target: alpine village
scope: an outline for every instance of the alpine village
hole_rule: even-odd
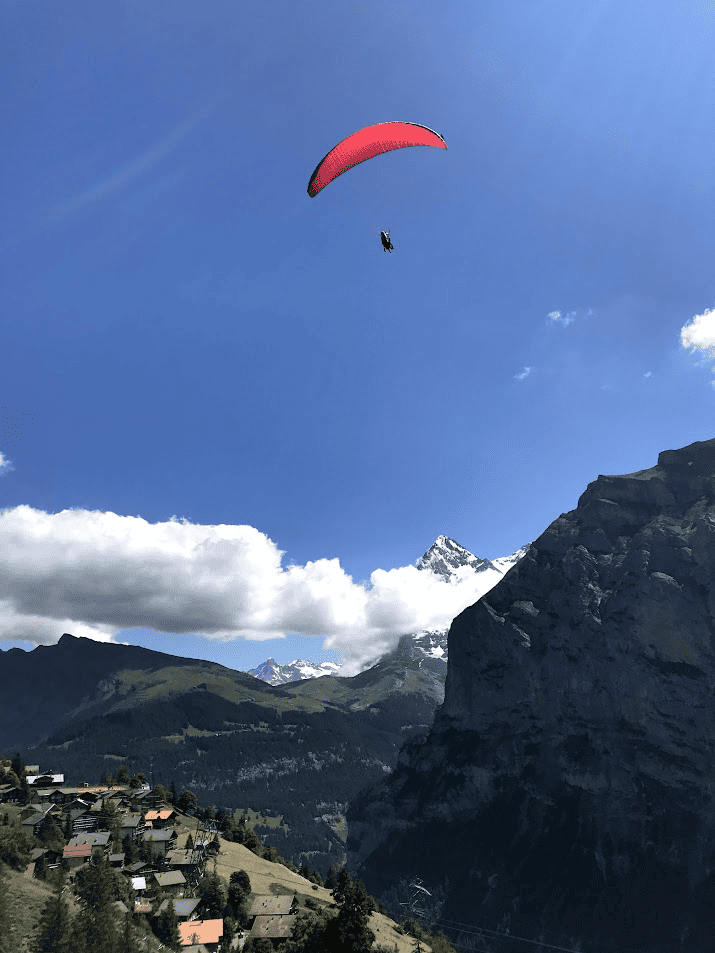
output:
[[[455,949],[443,935],[429,935],[413,917],[398,925],[344,868],[332,867],[326,880],[306,865],[299,868],[264,845],[254,828],[271,822],[247,808],[233,812],[200,807],[191,790],[178,793],[175,786],[149,785],[141,772],[131,778],[125,766],[106,776],[101,784],[66,785],[63,773],[41,773],[39,765],[24,765],[19,755],[0,760],[0,953],[134,953],[164,950],[204,953],[242,950],[246,953],[321,951],[333,953],[405,953],[412,950],[452,953]]]

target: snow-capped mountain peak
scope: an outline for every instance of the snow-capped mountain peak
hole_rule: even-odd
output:
[[[415,564],[418,570],[429,570],[449,584],[456,584],[470,575],[469,569],[480,575],[478,598],[493,588],[510,569],[525,555],[529,548],[528,544],[509,556],[496,558],[492,560],[479,558],[450,538],[440,535],[432,546]],[[314,663],[299,659],[282,666],[270,657],[267,662],[247,672],[274,686],[300,680],[338,674],[341,666],[332,662]],[[403,638],[400,642],[402,655],[406,652],[421,667],[423,663],[442,668],[446,671],[448,627],[443,629],[427,630]]]
[[[248,671],[248,673],[274,686],[309,678],[317,678],[327,675],[335,675],[339,671],[340,665],[327,661],[318,664],[299,659],[284,665],[277,663],[273,658],[269,658],[265,663]]]
[[[421,570],[429,570],[449,581],[455,576],[455,572],[463,566],[467,566],[478,572],[495,567],[493,563],[488,560],[479,558],[457,543],[444,535],[440,535],[432,546],[416,563],[417,568]]]

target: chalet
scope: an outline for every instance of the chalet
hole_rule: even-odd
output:
[[[45,818],[45,814],[33,812],[30,816],[22,820],[21,824],[24,832],[28,837],[33,836],[37,836],[41,824]]]
[[[30,793],[30,803],[40,807],[48,803],[52,803],[51,798],[52,798],[53,790],[41,789],[33,789]]]
[[[53,816],[58,823],[62,820],[62,809],[52,803],[38,804],[37,803],[28,805],[22,809],[19,816],[21,820],[25,820],[34,814],[42,814],[42,816]]]
[[[165,863],[171,868],[180,869],[186,872],[198,866],[202,863],[202,857],[199,855],[192,855],[192,850],[168,850],[165,856]]]
[[[75,797],[75,798],[62,804],[61,808],[64,812],[69,814],[72,820],[81,814],[88,813],[92,803],[79,797]]]
[[[64,783],[64,774],[44,774],[32,775],[26,774],[26,779],[30,787],[46,788],[55,787],[61,787]]]
[[[180,871],[172,871],[164,873],[155,873],[152,879],[161,889],[167,891],[175,896],[182,895],[186,885],[186,880]]]
[[[87,863],[91,855],[92,849],[92,845],[88,844],[79,844],[81,845],[65,846],[63,852],[63,860],[67,861],[71,871]]]
[[[296,898],[295,894],[278,896],[266,895],[259,895],[254,898],[248,911],[248,916],[254,918],[249,936],[255,938],[264,938],[270,940],[274,946],[279,942],[291,937],[295,923]]]
[[[30,861],[33,865],[33,871],[42,857],[47,868],[52,869],[56,867],[61,863],[62,857],[62,851],[58,852],[50,849],[40,848],[34,848],[31,853]]]
[[[179,921],[191,921],[197,914],[197,908],[201,902],[199,898],[186,898],[182,899],[168,898],[162,902],[157,911],[157,916],[162,914],[169,904],[173,904],[173,906]]]
[[[0,802],[5,803],[17,803],[20,801],[22,792],[20,788],[7,785],[4,785],[0,797]]]
[[[168,850],[172,850],[175,846],[177,836],[175,830],[162,830],[158,831],[150,830],[146,830],[142,836],[142,840],[149,845],[153,857],[159,856],[164,857]]]
[[[210,920],[200,920],[188,921],[177,924],[180,936],[180,943],[182,950],[197,943],[203,945],[211,953],[217,953],[220,940],[223,934],[223,919],[214,919]]]
[[[296,915],[286,915],[282,916],[256,916],[249,935],[252,938],[264,938],[272,941],[274,946],[283,941],[291,937],[296,919]]]
[[[121,873],[130,878],[135,889],[146,889],[146,881],[155,873],[159,872],[159,868],[156,864],[140,861],[122,868]],[[134,884],[134,880],[141,880],[145,882],[141,888],[137,888]]]
[[[164,799],[161,793],[155,788],[146,792],[143,802],[143,806],[157,810],[162,806]]]
[[[145,820],[146,824],[154,829],[163,829],[172,824],[176,823],[178,818],[176,811],[172,809],[167,809],[163,810],[148,810],[145,815]]]
[[[109,832],[83,832],[73,836],[68,843],[68,846],[75,846],[83,844],[87,844],[91,846],[92,850],[92,855],[97,857],[108,856],[110,851],[109,843],[110,837]]]
[[[282,916],[292,914],[296,908],[296,903],[295,894],[275,896],[271,895],[261,895],[255,896],[247,913],[247,917],[264,916]]]
[[[144,832],[145,826],[141,816],[136,815],[124,815],[120,820],[120,824],[122,831],[122,838],[129,833],[133,840],[137,840],[140,835]]]
[[[73,787],[61,787],[52,790],[50,793],[50,799],[57,804],[63,805],[74,800],[78,795],[77,789]]]
[[[120,852],[118,853],[114,853],[109,855],[109,862],[112,867],[119,869],[123,866],[125,857],[125,852]]]

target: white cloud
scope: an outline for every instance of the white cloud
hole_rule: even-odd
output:
[[[53,515],[24,505],[0,512],[0,640],[53,644],[66,632],[103,641],[118,641],[121,629],[144,628],[168,634],[190,633],[221,641],[278,639],[292,633],[321,637],[326,647],[344,654],[343,674],[355,674],[390,650],[403,634],[448,626],[453,618],[502,578],[495,570],[477,574],[466,568],[451,585],[432,573],[412,566],[372,572],[370,589],[353,581],[335,558],[282,567],[283,552],[263,533],[246,525],[198,525],[174,519],[153,525],[141,518],[73,508]]]
[[[532,370],[532,367],[525,367],[521,373],[514,375],[514,379],[519,381],[523,380],[528,377]]]
[[[551,312],[546,317],[555,323],[559,323],[565,327],[574,321],[576,316],[576,311],[572,311],[565,315],[560,311],[556,310]]]
[[[104,179],[86,188],[81,193],[66,201],[56,208],[52,217],[56,219],[61,218],[120,189],[143,174],[175,148],[188,133],[209,113],[210,109],[206,108],[196,116],[183,122],[167,136],[157,142],[145,152]],[[169,187],[176,179],[185,173],[181,172],[172,174],[163,184],[164,188]]]
[[[711,359],[715,357],[715,310],[706,309],[702,314],[694,316],[691,322],[683,326],[681,330],[681,345],[685,348],[699,349]]]
[[[12,471],[14,468],[12,462],[9,457],[0,452],[0,475],[7,472]]]
[[[645,372],[643,376],[646,378],[651,378],[653,375],[651,371],[647,371],[649,372]]]

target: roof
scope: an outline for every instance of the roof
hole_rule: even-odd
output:
[[[43,774],[39,775],[25,776],[29,786],[41,779],[49,779],[54,784],[60,784],[64,783],[64,774]]]
[[[175,885],[182,885],[186,883],[184,876],[180,871],[169,871],[171,872],[159,873],[154,874],[154,877],[159,884],[159,885],[163,887]]]
[[[173,809],[156,811],[158,810],[150,810],[146,812],[145,818],[147,821],[160,819],[161,820],[167,820],[171,815],[175,813]]]
[[[178,899],[166,898],[159,907],[157,913],[161,913],[167,908],[169,904],[173,903],[174,909],[178,917],[189,918],[201,901],[199,898],[188,898]]]
[[[296,915],[286,915],[284,916],[257,916],[249,935],[253,937],[280,938],[286,938],[291,936],[296,919]]]
[[[146,830],[143,835],[143,840],[157,842],[167,841],[177,836],[173,830]]]
[[[145,877],[132,877],[131,880],[132,888],[137,891],[142,890],[146,890],[146,881]]]
[[[85,843],[97,846],[108,846],[110,837],[110,832],[83,832],[75,835],[69,840],[69,845],[73,845]]]
[[[45,813],[37,812],[25,818],[22,822],[21,821],[22,825],[33,825],[38,823],[45,818]]]
[[[211,920],[196,920],[178,924],[178,928],[181,940],[181,945],[186,946],[190,945],[192,935],[197,934],[199,943],[217,943],[223,934],[223,919],[213,919]]]
[[[192,863],[191,858],[192,854],[191,850],[177,850],[168,851],[166,855],[166,863],[177,866],[188,865]]]
[[[78,857],[91,857],[92,844],[78,844],[73,845],[68,845],[63,848],[63,858]]]
[[[277,896],[267,895],[259,895],[254,898],[248,912],[248,916],[255,916],[268,915],[273,916],[290,914],[294,899],[294,894]]]
[[[121,852],[119,853],[114,853],[109,855],[109,859],[110,863],[115,862],[123,861],[125,856],[125,852]]]

